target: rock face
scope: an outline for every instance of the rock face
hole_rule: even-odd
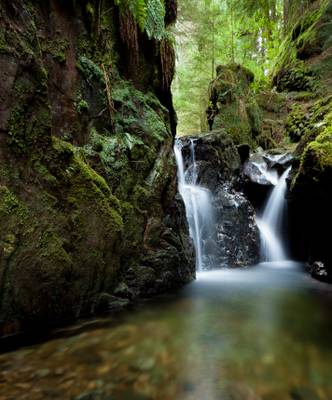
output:
[[[259,258],[259,234],[254,218],[254,209],[242,192],[242,181],[241,176],[242,166],[240,156],[229,135],[222,129],[208,133],[203,133],[198,136],[182,138],[185,167],[189,168],[191,161],[191,141],[194,140],[196,162],[198,171],[198,184],[210,190],[212,194],[212,202],[216,224],[215,239],[204,243],[212,257],[211,265],[223,267],[249,266],[258,262]]]
[[[123,298],[155,293],[190,281],[194,275],[193,253],[182,202],[176,193],[176,169],[172,149],[175,122],[170,90],[174,64],[171,45],[146,36],[129,17],[110,0],[98,2],[48,0],[50,1],[2,0],[0,4],[0,302],[0,335],[13,333],[38,325],[54,324],[94,312],[99,309],[117,307]],[[165,21],[175,20],[166,13]],[[126,31],[125,26],[131,26],[132,32]]]

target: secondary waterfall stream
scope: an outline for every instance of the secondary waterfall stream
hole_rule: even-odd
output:
[[[196,254],[196,270],[201,272],[208,261],[208,255],[204,248],[204,240],[210,235],[210,231],[213,226],[213,215],[211,203],[211,192],[207,189],[197,184],[198,172],[195,156],[195,143],[192,139],[190,148],[191,152],[191,163],[186,170],[184,164],[182,152],[182,145],[181,140],[177,139],[174,148],[178,171],[178,189],[183,199],[185,206],[187,219],[189,224],[190,234],[194,242]]]
[[[270,196],[265,207],[261,218],[257,218],[257,223],[261,233],[261,255],[262,261],[283,261],[287,260],[287,255],[283,243],[281,234],[283,214],[285,207],[285,195],[287,187],[286,180],[292,167],[290,167],[281,175]]]

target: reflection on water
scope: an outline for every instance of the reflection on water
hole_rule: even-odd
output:
[[[328,286],[313,281],[302,272],[299,265],[284,263],[280,265],[265,264],[246,271],[221,270],[199,274],[198,280],[173,297],[145,305],[121,317],[119,321],[112,320],[104,321],[105,325],[71,337],[57,339],[0,356],[0,399],[33,399],[118,400],[129,399],[194,400],[332,400],[332,317],[329,312],[332,303],[331,290]]]

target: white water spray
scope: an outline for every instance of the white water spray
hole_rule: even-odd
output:
[[[271,194],[265,207],[262,217],[256,221],[260,230],[261,236],[261,256],[263,261],[283,261],[287,260],[287,255],[283,245],[281,234],[281,228],[285,206],[285,195],[287,187],[286,180],[292,167],[290,167],[283,173]]]
[[[191,164],[185,172],[182,150],[182,142],[177,138],[174,148],[178,171],[178,190],[182,197],[185,204],[187,220],[189,224],[190,234],[194,242],[196,254],[196,271],[203,271],[207,258],[204,251],[204,238],[209,235],[207,233],[213,225],[213,216],[211,204],[211,194],[209,190],[198,185],[197,184],[198,173],[195,155],[195,145],[194,140],[191,140],[190,146],[191,152]]]

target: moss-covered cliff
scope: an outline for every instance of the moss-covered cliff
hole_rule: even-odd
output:
[[[0,5],[0,310],[0,334],[8,334],[42,323],[56,323],[110,307],[118,297],[132,298],[140,294],[151,294],[189,281],[193,275],[192,249],[188,236],[182,203],[176,195],[176,170],[172,149],[175,120],[170,91],[174,65],[174,55],[169,39],[141,31],[132,15],[111,0],[95,1],[61,1],[1,0]],[[174,21],[175,11],[172,0],[166,2],[165,24]]]

